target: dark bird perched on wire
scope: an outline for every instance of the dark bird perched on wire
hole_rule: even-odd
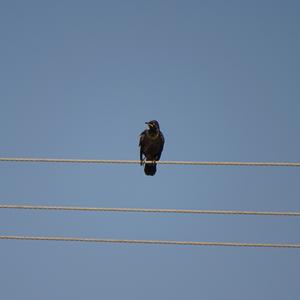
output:
[[[149,161],[158,161],[160,158],[163,150],[164,144],[164,136],[160,130],[159,123],[155,120],[151,120],[153,121],[145,122],[149,128],[143,131],[140,136],[139,146],[140,148],[140,164],[143,166],[144,160]],[[155,162],[151,163],[146,163],[144,167],[144,171],[146,175],[150,175],[151,176],[155,175],[156,171],[156,163]]]

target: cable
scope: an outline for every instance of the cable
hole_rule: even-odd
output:
[[[69,159],[47,158],[28,158],[10,157],[4,158],[6,157],[0,157],[0,162],[20,162],[43,163],[77,163],[100,164],[138,164],[141,162],[138,160],[110,160],[88,159]],[[218,166],[251,166],[272,167],[270,166],[277,167],[300,167],[300,162],[218,162],[196,161],[157,161],[156,163],[160,164],[177,165],[200,165],[209,166],[213,165]],[[151,161],[145,161],[145,163],[154,163]]]
[[[277,248],[293,248],[300,249],[300,244],[281,244],[259,243],[248,243],[226,242],[200,242],[184,241],[162,240],[138,240],[116,239],[110,239],[88,238],[66,237],[26,236],[2,236],[1,234],[0,239],[5,240],[12,240],[49,241],[79,242],[98,243],[116,243],[131,244],[146,244],[169,245],[178,245],[201,246],[215,246],[238,247],[244,247]]]
[[[76,211],[99,212],[119,212],[152,213],[166,213],[189,214],[199,214],[222,215],[246,215],[269,216],[287,216],[300,217],[300,212],[280,212],[254,211],[250,211],[212,210],[198,210],[176,209],[162,209],[140,208],[112,208],[90,207],[62,206],[55,206],[33,205],[20,205],[0,204],[0,209],[19,209],[42,210],[70,211]]]

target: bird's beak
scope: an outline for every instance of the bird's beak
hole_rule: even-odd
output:
[[[145,122],[145,125],[146,123],[149,127],[153,127],[153,124],[149,122]]]

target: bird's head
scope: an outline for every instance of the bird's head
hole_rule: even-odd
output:
[[[146,122],[144,123],[148,125],[150,130],[158,130],[160,129],[158,121],[154,120],[150,120],[152,121]]]

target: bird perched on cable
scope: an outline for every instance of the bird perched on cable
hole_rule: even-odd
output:
[[[144,123],[148,125],[148,128],[141,133],[139,142],[140,152],[140,164],[143,165],[145,159],[147,161],[152,161],[154,163],[146,163],[144,167],[144,171],[146,175],[150,175],[151,176],[155,175],[156,171],[156,163],[154,162],[159,160],[164,146],[164,136],[160,130],[159,123],[155,120]]]

